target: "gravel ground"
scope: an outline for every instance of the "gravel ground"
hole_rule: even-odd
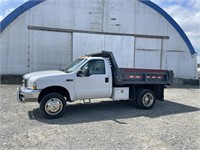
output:
[[[38,108],[38,103],[31,103],[21,104],[16,101],[16,85],[1,85],[0,132],[0,149],[4,150],[5,149],[46,149],[50,150],[61,149],[77,150],[104,149],[123,149],[127,150],[140,149],[178,150],[187,149],[185,150],[191,149],[200,150],[200,89],[196,88],[170,88],[165,90],[165,102],[157,101],[155,107],[150,110],[141,110],[134,107],[127,101],[119,101],[115,102],[106,100],[94,100],[91,103],[83,104],[82,100],[75,103],[69,104],[67,112],[62,118],[51,120],[43,119]]]

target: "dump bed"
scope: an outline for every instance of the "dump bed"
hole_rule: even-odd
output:
[[[173,83],[173,71],[164,70],[148,69],[141,69],[123,68],[116,68],[113,75],[114,85],[121,85],[138,84],[158,84],[169,85]]]
[[[150,69],[144,69],[126,68],[119,68],[112,52],[106,51],[101,51],[103,52],[87,55],[88,56],[97,57],[101,57],[108,58],[110,62],[112,71],[113,78],[113,82],[114,86],[130,85],[139,84],[152,84],[169,85],[173,83],[173,78],[174,74],[173,71],[169,70]]]

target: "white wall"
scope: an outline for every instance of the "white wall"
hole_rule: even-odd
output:
[[[125,53],[130,59],[127,66],[133,65],[135,67],[142,68],[173,69],[175,73],[175,77],[186,78],[196,78],[196,57],[192,57],[187,46],[181,37],[168,21],[151,8],[136,0],[47,0],[27,11],[20,16],[13,22],[0,34],[1,56],[1,74],[22,74],[33,71],[51,69],[57,69],[60,63],[64,66],[68,65],[72,61],[72,57],[78,56],[87,50],[102,50],[101,44],[97,45],[104,42],[100,40],[111,40],[105,45],[108,45],[108,49],[115,51],[117,55],[121,56]],[[97,40],[81,40],[79,33],[69,33],[53,32],[29,30],[27,28],[28,25],[45,27],[91,31],[134,34],[151,35],[169,36],[169,39],[164,39],[162,42],[161,39],[155,39],[132,37],[122,37],[107,35],[95,35],[95,37],[105,37]],[[124,63],[124,60],[118,60]],[[123,53],[119,51],[123,49]]]
[[[134,37],[128,36],[105,35],[87,34],[79,33],[75,33],[74,35],[73,33],[73,59],[75,59],[86,54],[94,53],[104,51],[112,51],[117,62],[119,67],[133,68],[134,66],[133,61],[134,63]]]
[[[31,31],[30,34],[30,63],[29,72],[44,70],[50,70],[62,68],[65,69],[67,64],[71,63],[72,59],[72,37],[70,33],[62,33],[42,31]]]
[[[28,18],[24,16],[21,16],[20,19],[15,20],[13,23],[8,26],[4,32],[0,33],[0,69],[0,74],[19,74],[26,73],[28,64],[27,65],[28,59],[28,50],[29,38],[27,33],[28,33],[25,27],[27,26]]]

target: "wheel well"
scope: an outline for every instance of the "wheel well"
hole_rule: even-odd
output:
[[[70,95],[68,91],[68,90],[63,87],[57,86],[50,86],[52,87],[48,87],[42,90],[40,94],[39,93],[38,101],[40,104],[41,99],[46,95],[50,93],[57,93],[63,95],[65,97],[67,97],[67,101],[70,101]]]
[[[136,99],[136,96],[141,89],[147,89],[152,90],[155,94],[157,100],[159,100],[163,101],[164,99],[164,85],[155,85],[157,84],[152,85],[148,85],[144,84],[145,85],[137,85],[130,87],[129,97],[133,99]]]

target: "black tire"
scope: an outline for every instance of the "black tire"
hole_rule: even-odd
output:
[[[40,111],[44,118],[51,119],[55,119],[60,117],[65,113],[67,104],[65,99],[61,94],[55,93],[52,93],[48,94],[42,98],[40,104],[40,108],[39,106]]]
[[[136,97],[132,99],[131,98],[131,103],[134,105],[132,106],[139,107],[137,101],[138,94],[143,90],[145,89],[139,89],[136,93]]]
[[[135,88],[134,87],[130,87],[129,92],[129,98],[130,102],[134,107],[138,107],[136,99],[137,93],[135,92]],[[135,95],[136,95],[136,96],[135,97]]]
[[[137,104],[139,108],[144,109],[151,109],[155,104],[156,98],[155,94],[152,90],[146,89],[142,89],[144,90],[140,90],[137,96]]]

